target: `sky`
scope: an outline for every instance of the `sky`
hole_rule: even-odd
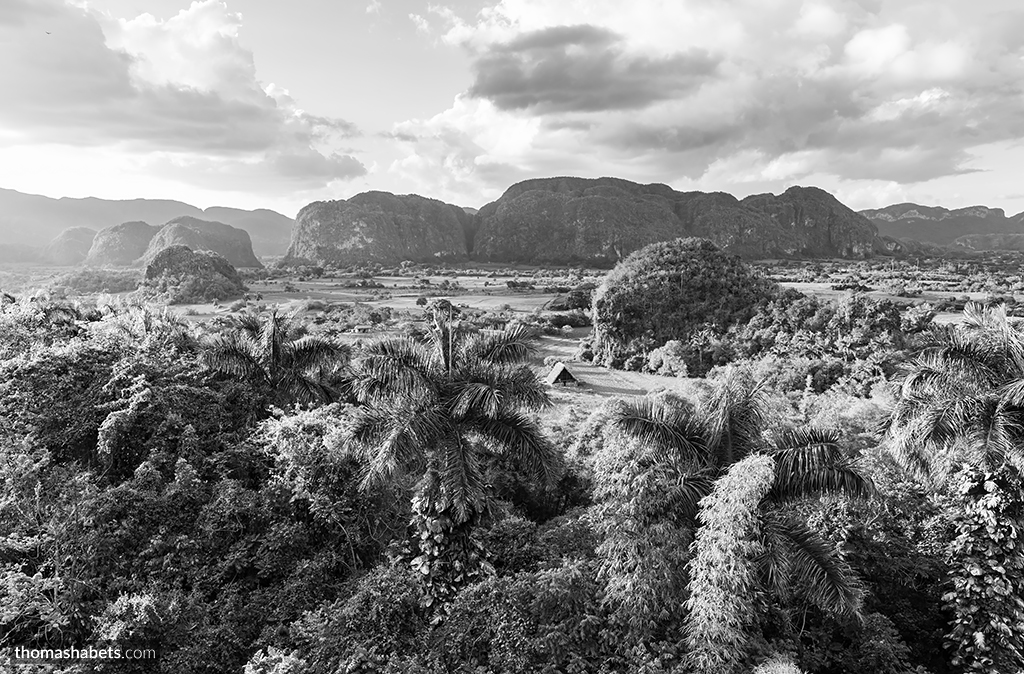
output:
[[[0,13],[0,187],[50,196],[177,199],[202,207],[271,208],[291,216],[312,200],[347,198],[368,190],[413,193],[479,208],[522,179],[560,175],[613,176],[685,190],[726,191],[740,197],[800,185],[822,186],[855,210],[907,201],[953,208],[982,204],[1016,214],[1024,209],[1024,3],[1016,0],[450,0],[1,0]]]

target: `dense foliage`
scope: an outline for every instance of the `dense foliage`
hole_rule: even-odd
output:
[[[147,265],[145,276],[139,287],[139,293],[148,299],[153,299],[169,304],[181,304],[198,303],[240,297],[245,293],[247,289],[236,269],[221,256],[211,252],[196,252],[183,245],[171,245],[159,251]]]
[[[593,302],[595,334],[593,351],[595,358],[605,364],[620,366],[631,356],[644,353],[672,339],[687,339],[703,327],[723,329],[734,323],[749,319],[758,303],[766,301],[774,291],[773,284],[755,274],[736,257],[722,252],[709,240],[690,238],[652,244],[636,251],[613,269],[596,292]]]
[[[550,317],[523,315],[480,331],[475,316],[441,300],[426,304],[419,328],[341,341],[342,327],[377,312],[376,327],[395,321],[389,310],[357,304],[285,314],[270,307],[203,322],[125,302],[95,307],[37,298],[5,298],[0,304],[0,646],[145,643],[162,649],[159,662],[37,669],[49,672],[332,674],[340,672],[650,674],[721,672],[845,674],[1008,674],[1024,668],[1021,446],[1024,332],[1004,310],[969,305],[961,325],[929,327],[930,315],[855,295],[833,302],[778,292],[741,306],[721,302],[685,324],[709,328],[646,341],[642,367],[673,375],[679,391],[625,399],[551,393],[537,381],[536,333]],[[712,259],[718,252],[687,242]]]

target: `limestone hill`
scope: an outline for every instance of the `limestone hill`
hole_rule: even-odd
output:
[[[504,262],[563,263],[613,263],[647,244],[682,237],[694,236],[709,239],[725,251],[749,258],[796,257],[834,257],[861,258],[888,251],[899,245],[879,239],[875,226],[821,189],[794,187],[779,195],[756,195],[740,200],[726,193],[680,192],[661,184],[644,185],[619,179],[552,178],[526,181],[510,187],[498,200],[481,208],[471,250],[475,259]]]
[[[79,264],[85,260],[90,250],[97,233],[94,229],[83,227],[74,227],[65,230],[48,244],[43,252],[43,258],[51,264],[63,266],[71,266]]]
[[[88,266],[132,266],[137,264],[145,253],[151,240],[161,228],[141,221],[132,221],[123,223],[102,229],[96,235],[84,263]]]
[[[143,257],[148,262],[161,250],[169,246],[184,245],[196,251],[209,250],[219,254],[236,267],[261,267],[262,265],[254,254],[250,237],[246,231],[220,222],[207,221],[187,216],[181,216],[167,222],[156,234],[150,242]]]
[[[467,257],[466,232],[471,226],[473,217],[458,207],[443,202],[414,195],[398,196],[383,192],[367,192],[346,200],[314,202],[303,208],[297,216],[286,260],[291,263],[312,262],[318,264],[348,265],[368,262],[395,263],[405,260],[427,261],[462,260]]]
[[[258,267],[262,266],[253,252],[250,237],[244,230],[218,222],[205,221],[189,216],[182,216],[171,220],[161,227],[148,225],[144,222],[131,222],[106,228],[97,233],[85,262],[89,266],[142,266],[151,262],[160,251],[168,247],[182,245],[196,251],[210,251],[222,256],[235,267]]]
[[[215,253],[193,251],[183,245],[173,245],[159,251],[146,266],[145,278],[139,290],[144,294],[155,297],[170,304],[193,303],[239,297],[245,292],[246,288],[234,267],[225,259]]]
[[[882,234],[899,238],[907,238],[935,244],[948,245],[963,236],[978,235],[1024,233],[1024,213],[1008,217],[1002,209],[977,206],[952,210],[939,207],[931,207],[910,203],[900,203],[877,209],[866,210],[859,212],[873,222]],[[976,239],[972,247],[985,245],[985,239]],[[977,251],[989,248],[976,247]]]

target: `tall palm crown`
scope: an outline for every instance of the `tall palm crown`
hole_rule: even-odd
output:
[[[205,345],[203,356],[204,363],[211,369],[267,386],[274,396],[275,403],[286,407],[296,403],[309,404],[329,401],[336,396],[340,370],[350,361],[351,347],[321,337],[305,335],[302,327],[291,316],[282,314],[275,309],[264,314],[248,313],[237,318],[232,329],[224,334],[216,336]]]
[[[923,476],[941,477],[952,463],[965,461],[994,472],[1008,464],[1024,472],[1024,328],[1008,316],[1005,305],[990,308],[969,302],[964,311],[964,324],[936,332],[936,344],[913,359],[906,368],[888,430],[892,448],[903,463]]]
[[[466,522],[482,511],[486,502],[485,468],[488,460],[508,461],[527,471],[540,483],[548,483],[558,469],[559,455],[527,412],[550,404],[546,392],[526,363],[533,350],[533,337],[522,327],[489,334],[472,334],[455,320],[455,310],[444,300],[432,306],[433,324],[423,342],[407,338],[387,338],[367,346],[356,366],[356,391],[361,403],[352,431],[353,438],[365,447],[369,458],[367,482],[393,479],[403,475],[421,478],[418,494],[433,493],[437,499],[436,511],[449,512],[455,525]]]
[[[761,539],[765,552],[759,567],[767,588],[785,597],[797,588],[818,605],[832,611],[847,611],[857,607],[857,595],[848,569],[824,541],[801,521],[788,513],[784,506],[806,498],[827,495],[866,497],[875,492],[872,483],[856,471],[839,446],[839,434],[827,429],[807,428],[793,429],[767,437],[767,398],[762,386],[735,375],[724,382],[715,394],[694,409],[646,399],[618,403],[609,417],[613,428],[645,448],[631,478],[632,485],[656,485],[660,498],[649,494],[635,497],[659,504],[657,512],[648,514],[659,519],[667,515],[682,526],[697,529],[700,501],[712,491],[715,481],[742,459],[761,452],[774,458],[774,480],[760,507]],[[604,495],[633,500],[630,485],[624,485],[625,493]]]

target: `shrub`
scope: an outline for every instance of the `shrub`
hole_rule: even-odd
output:
[[[665,376],[682,377],[687,377],[687,367],[684,359],[685,347],[679,340],[670,340],[662,346],[650,352],[647,358],[646,369],[653,373]]]

